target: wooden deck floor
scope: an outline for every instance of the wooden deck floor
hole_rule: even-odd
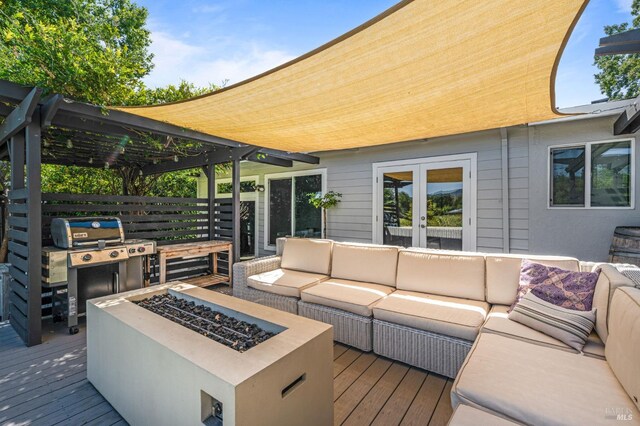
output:
[[[86,379],[86,337],[84,326],[76,336],[65,334],[66,328],[55,330],[51,327],[44,333],[44,343],[31,348],[26,348],[8,323],[0,323],[0,425],[52,425],[56,424],[125,425],[126,423],[120,416]],[[449,395],[452,381],[440,376],[342,345],[337,343],[334,347],[334,404],[335,424],[354,425],[445,425],[452,413]]]

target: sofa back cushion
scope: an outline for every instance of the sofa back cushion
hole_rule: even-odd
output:
[[[601,270],[596,286],[593,301],[593,307],[596,311],[596,331],[601,340],[606,343],[608,338],[609,306],[615,291],[619,287],[633,287],[635,283],[621,273],[610,264],[601,264],[597,267]]]
[[[370,245],[364,244],[334,243],[332,259],[331,277],[341,279],[381,284],[389,286],[395,286],[398,255],[398,248],[391,246]]]
[[[617,378],[638,409],[640,408],[640,289],[629,287],[622,287],[614,292],[610,308],[609,323],[609,336],[605,348],[606,359]]]
[[[397,289],[484,301],[485,297],[485,261],[482,255],[466,253],[453,253],[431,252],[423,250],[408,249],[400,251],[398,263]]]
[[[333,242],[329,240],[294,238],[288,238],[285,242],[282,255],[281,268],[320,274],[329,275],[331,266],[331,254]]]
[[[487,290],[486,297],[487,302],[494,304],[511,305],[515,302],[519,285],[519,281],[522,259],[527,259],[533,262],[541,264],[560,268],[571,271],[580,271],[580,265],[577,259],[569,257],[527,255],[519,255],[503,254],[489,255],[486,255],[486,284]]]

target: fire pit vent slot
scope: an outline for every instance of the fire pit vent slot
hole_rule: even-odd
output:
[[[201,390],[201,415],[202,423],[207,426],[223,426],[223,404],[215,398],[205,392]]]
[[[284,388],[283,387],[282,394],[282,398],[286,397],[288,395],[301,385],[303,384],[306,379],[306,373],[304,373]]]

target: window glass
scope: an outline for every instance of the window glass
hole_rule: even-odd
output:
[[[615,143],[595,144],[591,144],[591,206],[598,207],[630,207],[631,145],[629,141]]]
[[[292,181],[290,177],[283,179],[277,179],[269,180],[269,245],[275,245],[277,238],[291,235],[291,209]]]
[[[309,201],[310,195],[321,193],[322,189],[321,175],[304,176],[295,177],[295,226],[294,235],[299,237],[312,238],[321,238],[321,209],[315,208]]]
[[[584,206],[585,200],[585,146],[580,147],[560,148],[555,148],[551,150],[551,165],[552,169],[551,194],[551,206]]]

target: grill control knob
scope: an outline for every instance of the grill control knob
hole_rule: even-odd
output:
[[[128,252],[131,254],[134,254],[136,252],[135,248],[129,248]]]
[[[118,257],[119,254],[118,251],[114,250],[115,251],[110,252],[109,256],[112,258],[114,258]]]
[[[139,246],[141,247],[138,247],[137,251],[141,253],[145,252],[145,247],[143,246]]]
[[[92,255],[90,254],[86,254],[82,256],[82,260],[86,262],[90,261],[92,259]]]

